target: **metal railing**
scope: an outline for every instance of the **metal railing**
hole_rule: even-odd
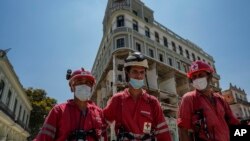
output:
[[[8,106],[1,101],[0,102],[0,110],[1,110],[15,122],[18,124],[24,129],[29,132],[30,132],[30,130],[28,126],[26,125],[25,124],[25,123],[18,119],[18,120],[15,119],[15,115],[13,111],[10,110]]]
[[[0,102],[0,109],[14,121],[15,119],[15,114],[10,110],[8,106],[1,101]]]

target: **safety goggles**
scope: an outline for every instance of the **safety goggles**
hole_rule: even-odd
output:
[[[134,62],[135,61],[140,62],[146,59],[143,54],[137,53],[135,53],[133,54],[127,58],[125,60],[126,64],[128,62]]]

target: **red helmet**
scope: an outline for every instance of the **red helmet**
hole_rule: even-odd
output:
[[[187,73],[187,77],[190,78],[192,77],[193,73],[195,73],[201,71],[205,71],[212,74],[214,71],[214,70],[211,66],[206,63],[202,61],[198,60],[199,61],[196,61],[191,64],[189,72]]]
[[[68,77],[69,82],[70,88],[75,80],[85,78],[92,82],[93,86],[95,83],[95,77],[88,71],[86,71],[82,68],[79,70],[74,71],[72,74],[69,75],[71,76],[68,76]],[[72,72],[70,71],[69,69],[67,73],[70,73]]]

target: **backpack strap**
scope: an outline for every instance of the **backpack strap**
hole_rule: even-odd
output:
[[[201,104],[199,99],[198,98],[198,94],[196,91],[195,94],[193,96],[193,104],[194,114],[198,114],[202,119],[199,120],[201,120],[200,124],[201,122],[200,126],[202,124],[207,124],[206,122],[206,118],[203,113],[204,113],[203,109],[201,108],[199,108]],[[214,97],[214,98],[218,99],[219,103],[224,107],[222,108],[226,111],[227,110],[225,101],[224,100],[222,97],[216,94],[217,95],[213,95]],[[225,112],[225,117],[224,117],[228,125],[229,125],[229,118]],[[208,138],[209,136],[208,129],[204,129],[204,127],[203,128],[204,130],[207,135]],[[201,128],[202,127],[196,127],[199,129],[197,130],[196,128],[196,132],[197,131],[199,132]],[[208,126],[206,125],[204,126],[206,127]],[[200,125],[196,125],[198,126]]]
[[[200,108],[201,103],[199,99],[198,98],[198,94],[196,90],[195,93],[193,96],[193,107],[194,113],[192,113],[198,117],[197,121],[195,121],[194,125],[194,129],[195,133],[194,133],[196,141],[197,140],[199,140],[199,134],[201,129],[203,129],[205,133],[207,138],[210,139],[210,135],[208,131],[208,128],[206,118],[204,114],[204,109],[202,108]]]
[[[198,109],[199,110],[200,105],[200,101],[198,99],[198,95],[196,91],[194,95],[192,95],[193,99],[193,109],[195,113]]]

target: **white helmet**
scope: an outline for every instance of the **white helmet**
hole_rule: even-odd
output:
[[[139,52],[134,52],[125,59],[125,63],[124,66],[125,68],[129,66],[141,66],[146,68],[147,70],[148,68],[148,64],[147,60],[144,55]]]

